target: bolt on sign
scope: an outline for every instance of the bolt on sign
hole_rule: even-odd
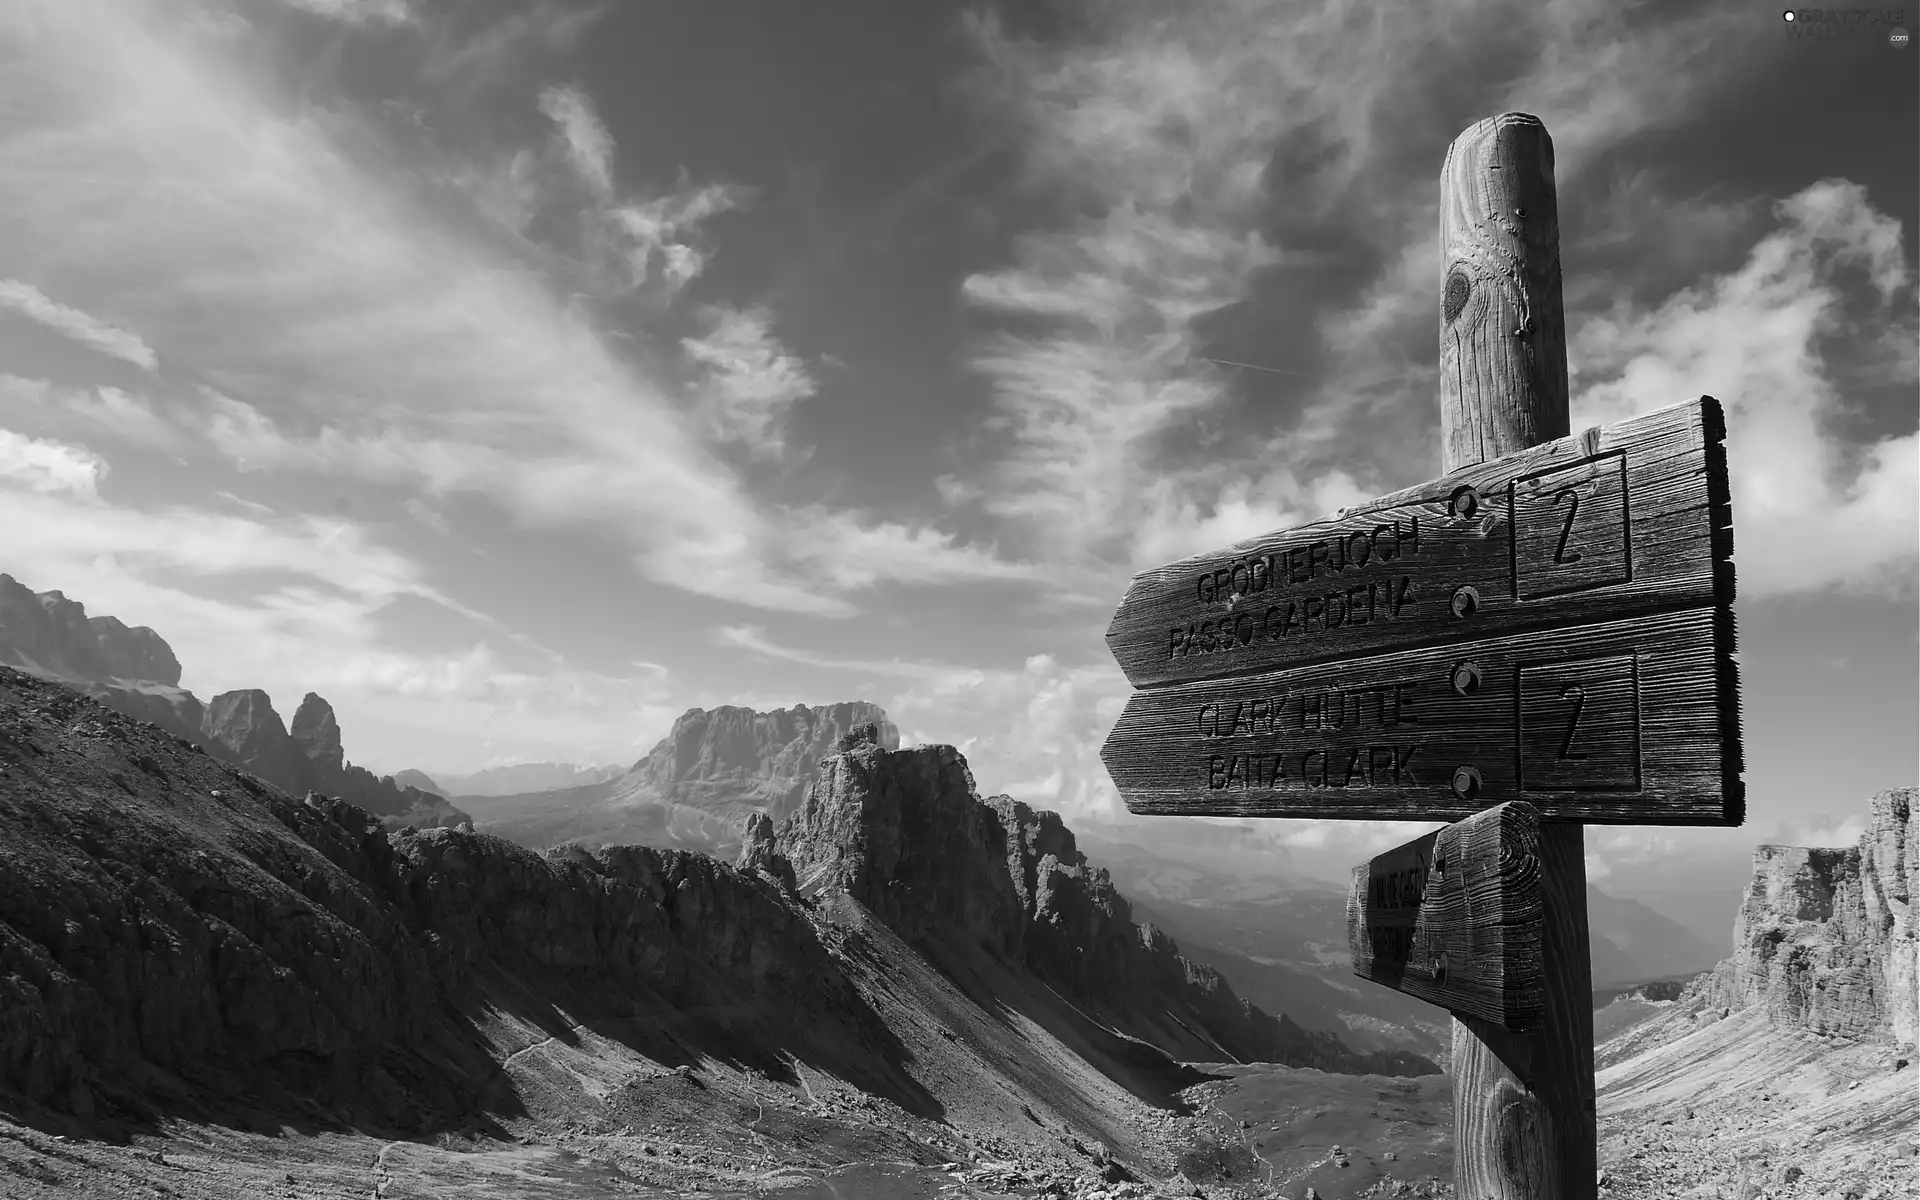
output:
[[[1743,815],[1729,503],[1722,410],[1711,396],[1480,463],[1298,528],[1279,531],[1136,576],[1106,637],[1135,691],[1101,753],[1120,793],[1133,813],[1321,818],[1459,820],[1502,800],[1525,800],[1545,820],[1609,824],[1740,825]]]
[[[1543,1027],[1544,1007],[1541,948],[1543,914],[1538,812],[1525,802],[1507,802],[1416,839],[1353,869],[1346,909],[1349,946],[1354,974],[1456,1012],[1479,1017],[1511,1032],[1533,1032]]]

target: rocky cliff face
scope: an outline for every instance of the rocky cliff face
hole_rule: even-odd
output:
[[[1057,814],[1038,811],[1002,795],[981,801],[963,757],[950,745],[891,750],[875,728],[849,733],[825,762],[803,803],[775,834],[764,817],[750,837],[742,858],[774,872],[790,870],[803,894],[843,891],[909,942],[955,938],[1042,976],[1113,1027],[1186,1059],[1269,1061],[1329,1069],[1411,1075],[1436,1071],[1430,1062],[1405,1052],[1356,1055],[1330,1034],[1308,1032],[1248,1004],[1213,969],[1185,960],[1165,933],[1133,921],[1130,906],[1103,869],[1090,867]]]
[[[899,732],[880,707],[866,702],[846,702],[817,707],[799,706],[765,713],[733,706],[690,710],[677,719],[669,734],[632,768],[631,776],[646,791],[663,799],[721,813],[735,829],[753,808],[767,809],[777,823],[798,807],[813,779],[816,763],[833,752],[838,740],[857,727],[873,724],[881,744],[890,749],[899,747]]]
[[[149,627],[130,628],[114,617],[86,617],[84,607],[56,591],[35,594],[9,576],[0,573],[0,662],[78,690],[137,720],[149,721],[176,737],[195,742],[223,760],[245,768],[296,796],[310,790],[347,799],[398,826],[454,826],[471,818],[437,795],[403,786],[346,763],[339,727],[330,705],[316,694],[307,693],[289,731],[264,691],[248,689],[222,693],[206,705],[178,685],[182,668],[168,644]]]
[[[1915,977],[1917,955],[1913,903],[1916,862],[1915,788],[1880,793],[1873,798],[1868,828],[1857,846],[1831,849],[1763,845],[1756,850],[1753,881],[1747,888],[1735,922],[1734,952],[1697,990],[1708,1007],[1763,1009],[1772,1021],[1822,1034],[1913,1043],[1920,1000]]]

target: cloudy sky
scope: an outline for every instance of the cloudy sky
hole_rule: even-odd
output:
[[[1738,834],[1592,830],[1596,879],[1782,829],[1841,837],[1871,790],[1916,780],[1916,57],[1876,36],[1789,41],[1778,8],[1707,2],[974,4],[771,0],[9,0],[0,25],[0,570],[164,634],[198,695],[259,685],[288,713],[308,689],[335,703],[355,762],[456,772],[511,759],[630,762],[688,706],[878,700],[913,739],[961,745],[981,782],[1093,822],[1119,807],[1096,753],[1128,691],[1101,638],[1131,573],[1436,475],[1437,175],[1448,141],[1477,119],[1514,108],[1541,116],[1556,142],[1575,429],[1713,393],[1729,407],[1752,818]],[[1273,822],[1270,834],[1306,848],[1403,833]]]

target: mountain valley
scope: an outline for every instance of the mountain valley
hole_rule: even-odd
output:
[[[0,701],[0,1195],[421,1196],[1026,1197],[1350,1197],[1452,1195],[1450,1026],[1443,1012],[1353,978],[1345,963],[1343,892],[1313,880],[1210,864],[1208,846],[1233,830],[1126,844],[1005,796],[980,796],[965,758],[951,746],[902,746],[898,730],[874,704],[691,710],[633,767],[542,793],[440,796],[418,772],[382,779],[347,765],[332,708],[310,695],[287,727],[260,692],[193,700],[163,639],[1,581]],[[1893,1198],[1911,1187],[1920,1107],[1914,1082],[1913,790],[1876,795],[1860,845],[1843,851],[1762,846],[1723,961],[1651,909],[1591,889],[1604,1196]],[[580,779],[564,763],[493,779]]]

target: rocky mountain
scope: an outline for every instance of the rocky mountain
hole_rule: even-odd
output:
[[[869,737],[828,756],[808,799],[780,828],[760,813],[746,833],[740,865],[669,849],[567,846],[542,854],[466,829],[391,830],[360,807],[311,793],[303,802],[199,747],[35,676],[0,668],[0,1132],[0,1166],[51,1194],[96,1188],[102,1155],[63,1152],[35,1130],[70,1128],[106,1146],[188,1125],[217,1131],[142,1151],[139,1171],[174,1170],[191,1153],[201,1194],[259,1194],[249,1161],[328,1178],[321,1192],[376,1190],[451,1138],[515,1154],[513,1173],[546,1161],[577,1184],[592,1171],[613,1191],[731,1184],[754,1193],[820,1164],[880,1171],[859,1195],[913,1194],[898,1173],[949,1183],[939,1164],[960,1162],[1004,1184],[1087,1192],[1071,1180],[1250,1170],[1184,1094],[1209,1077],[1180,1058],[1267,1055],[1430,1072],[1431,1064],[1328,1060],[1342,1048],[1295,1034],[1134,922],[1103,874],[1088,870],[1056,816],[974,796],[964,761],[948,746],[893,752]],[[295,1153],[269,1140],[225,1157],[209,1148],[249,1130],[326,1134]],[[327,744],[321,713],[294,722],[309,747]],[[269,723],[249,702],[228,713],[250,732]],[[517,1176],[516,1195],[553,1195],[534,1176]]]
[[[812,707],[802,705],[766,713],[733,706],[686,711],[645,757],[614,779],[558,790],[486,797],[459,795],[458,802],[486,830],[536,849],[566,842],[670,846],[732,857],[740,848],[740,832],[747,817],[762,810],[781,821],[798,807],[820,759],[834,752],[837,741],[855,727],[873,723],[888,748],[899,746],[899,732],[879,706],[859,701]]]
[[[431,776],[415,769],[395,773],[396,782],[450,798],[465,796],[513,796],[587,786],[612,780],[625,773],[628,768],[617,766],[580,766],[575,764],[543,761],[502,765],[464,774],[447,773]]]
[[[1732,955],[1671,999],[1645,1002],[1658,1012],[1596,1048],[1603,1142],[1601,1158],[1616,1195],[1706,1195],[1697,1188],[1728,1186],[1738,1195],[1888,1197],[1912,1194],[1920,1137],[1920,1088],[1915,1079],[1916,959],[1914,885],[1920,854],[1916,851],[1915,788],[1873,796],[1867,830],[1856,846],[1832,849],[1762,845],[1755,851],[1753,875],[1734,923]]]
[[[263,690],[251,689],[225,692],[204,705],[190,692],[178,686],[182,668],[168,644],[149,627],[130,628],[114,617],[86,617],[84,606],[55,591],[34,593],[8,575],[0,574],[0,662],[92,696],[115,710],[200,745],[221,760],[241,766],[294,795],[313,790],[348,800],[397,826],[455,825],[471,818],[437,795],[399,784],[346,762],[336,715],[324,699],[308,692],[288,728]]]

